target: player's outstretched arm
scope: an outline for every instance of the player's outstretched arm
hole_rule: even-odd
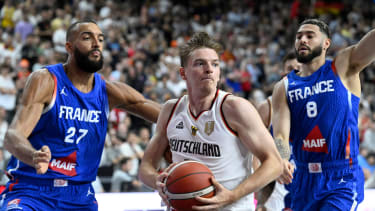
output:
[[[349,71],[356,72],[358,72],[362,70],[371,63],[375,60],[375,50],[374,52],[375,44],[375,29],[373,29],[366,34],[356,45],[354,45],[350,54],[349,65]]]
[[[153,101],[144,98],[144,96],[133,88],[123,83],[117,82],[112,82],[106,81],[106,85],[108,93],[108,97],[110,109],[117,107],[123,108],[132,114],[151,122],[156,122],[161,109],[161,105]]]
[[[244,196],[255,191],[257,191],[273,180],[275,180],[282,173],[282,167],[281,158],[276,148],[272,137],[264,125],[258,113],[252,104],[245,99],[234,96],[228,96],[223,105],[223,113],[230,127],[238,133],[238,137],[244,144],[262,163],[258,169],[232,191],[226,189],[221,185],[213,180],[217,192],[215,196],[207,199],[198,196],[198,200],[207,205],[193,207],[197,210],[208,210],[217,209],[232,203],[238,200]]]
[[[41,149],[37,150],[33,147],[27,138],[31,133],[39,120],[43,110],[52,100],[54,88],[54,81],[51,74],[45,69],[34,72],[30,75],[25,86],[21,102],[18,108],[15,116],[6,134],[4,141],[4,147],[19,160],[31,166],[35,167],[38,173],[45,173],[48,169],[48,164],[51,158],[51,152],[47,146],[43,146]]]
[[[167,137],[166,130],[169,118],[176,100],[170,100],[165,103],[161,111],[158,119],[155,133],[148,144],[143,157],[139,170],[139,177],[142,182],[146,185],[152,188],[157,190],[165,203],[168,203],[165,194],[163,193],[164,185],[163,181],[167,176],[167,172],[165,171],[160,174],[158,172],[159,165],[164,153],[167,148],[169,143]]]

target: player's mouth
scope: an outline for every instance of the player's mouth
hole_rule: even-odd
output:
[[[95,50],[91,52],[90,53],[90,54],[96,57],[100,57],[101,56],[101,52],[99,50]]]
[[[206,81],[210,80],[213,81],[214,79],[210,77],[204,77],[206,78],[202,78],[201,81]]]
[[[310,51],[310,48],[306,46],[301,46],[298,50],[298,52],[306,52]]]

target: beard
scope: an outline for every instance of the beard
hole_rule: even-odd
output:
[[[307,63],[311,62],[314,58],[320,56],[322,52],[322,45],[316,47],[311,51],[312,52],[306,55],[300,55],[297,49],[295,49],[295,52],[297,56],[297,61],[301,63]]]
[[[96,51],[100,51],[98,49],[94,49],[86,53],[81,52],[78,48],[75,48],[74,51],[74,56],[77,63],[77,66],[84,71],[88,73],[94,73],[100,70],[103,66],[103,56],[101,52],[100,53],[100,59],[97,61],[90,60],[89,56],[92,52]]]

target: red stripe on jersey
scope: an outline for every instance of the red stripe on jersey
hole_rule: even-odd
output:
[[[335,59],[334,59],[331,64],[331,67],[335,75],[337,75],[337,70],[335,64]]]
[[[57,89],[57,79],[55,75],[53,73],[54,84],[55,82],[54,86],[53,99],[57,98],[56,97]]]
[[[9,191],[10,193],[13,189],[13,186],[16,184],[18,184],[18,178],[15,183],[11,183],[9,186]]]
[[[230,95],[232,94],[228,94],[226,95],[225,95],[221,103],[220,108],[220,113],[223,120],[224,124],[228,130],[236,136],[238,136],[238,133],[231,128],[227,122],[224,115],[222,107],[223,107],[223,104],[226,98]]]
[[[208,110],[204,110],[202,111],[196,116],[193,114],[190,108],[190,102],[189,105],[189,109],[188,107],[190,115],[194,118],[194,119],[196,122],[201,115],[202,114],[206,111],[207,111],[211,110],[213,106],[215,101],[216,101],[217,97],[218,97],[219,89],[217,89],[215,95],[215,96],[212,102],[211,101],[210,109]]]
[[[346,143],[346,152],[345,159],[350,159],[350,141],[351,137],[350,128],[348,131],[348,137]]]

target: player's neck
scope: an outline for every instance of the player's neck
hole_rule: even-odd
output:
[[[71,63],[67,63],[65,64],[64,65],[64,70],[69,79],[75,87],[79,90],[84,93],[87,93],[91,91],[94,85],[94,74],[92,73],[88,73],[82,70],[81,70],[75,65]]]
[[[316,71],[323,65],[325,64],[325,56],[320,56],[315,58],[309,63],[302,64],[300,71],[300,76],[304,77],[312,74]]]
[[[212,91],[206,94],[198,91],[200,90],[195,90],[195,92],[189,92],[188,96],[189,98],[190,109],[193,114],[196,115],[197,115],[203,111],[208,110],[209,110],[211,106],[216,94],[216,90],[214,91]]]

